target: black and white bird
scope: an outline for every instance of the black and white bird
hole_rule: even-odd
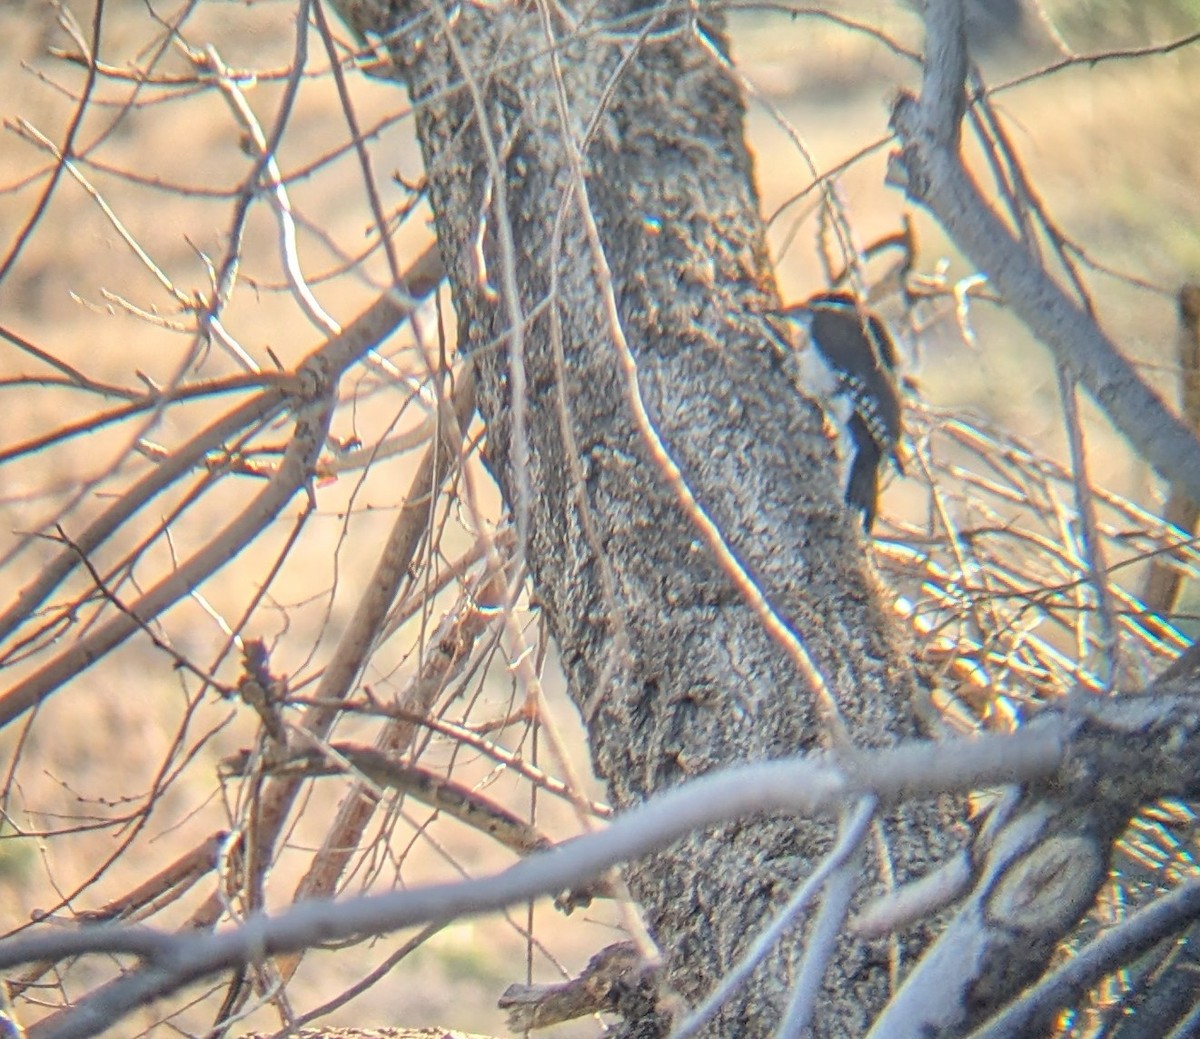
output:
[[[870,532],[877,512],[880,470],[887,459],[902,473],[901,449],[902,427],[902,404],[896,370],[897,349],[882,319],[846,291],[821,292],[802,303],[773,313],[804,331],[806,342],[793,346],[796,377],[802,391],[819,402],[838,432],[838,456],[843,466],[844,498],[849,507],[861,511],[865,531]]]

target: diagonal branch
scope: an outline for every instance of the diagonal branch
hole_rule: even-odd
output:
[[[820,755],[747,765],[706,776],[664,794],[617,820],[610,829],[571,840],[546,853],[535,855],[490,877],[345,900],[301,903],[278,915],[257,914],[237,928],[213,934],[181,933],[172,935],[147,928],[111,925],[68,931],[54,929],[0,943],[0,969],[27,962],[100,952],[136,956],[142,964],[64,1014],[42,1039],[79,1039],[99,1033],[136,1007],[217,972],[316,944],[395,930],[412,925],[484,914],[592,879],[614,865],[640,857],[715,823],[766,813],[827,817],[869,795],[885,805],[938,792],[1051,774],[1062,760],[1067,726],[1059,718],[1016,734],[942,744],[912,743],[840,763]]]
[[[298,491],[307,486],[324,443],[340,377],[350,365],[394,330],[410,309],[387,292],[342,333],[312,352],[285,384],[267,390],[237,411],[239,418],[284,404],[294,408],[296,422],[292,437],[276,471],[266,487],[234,518],[189,559],[128,606],[128,610],[79,641],[70,644],[37,671],[14,684],[0,696],[0,728],[38,704],[66,681],[118,646],[239,554],[279,513]],[[52,580],[56,583],[87,553],[116,529],[111,513],[116,512],[123,518],[144,505],[146,498],[132,499],[128,494],[61,555]],[[48,593],[53,583],[42,579],[19,600],[26,609]],[[168,478],[153,474],[145,480],[157,492],[167,484]],[[176,460],[169,468],[173,475],[182,474],[184,467]]]
[[[1200,445],[1187,426],[1171,413],[1157,393],[1147,386],[1118,348],[1081,305],[1072,300],[1042,262],[995,212],[966,168],[958,144],[958,131],[946,125],[946,119],[961,120],[967,59],[961,0],[929,0],[925,9],[927,36],[925,73],[920,97],[903,91],[892,110],[892,125],[902,148],[893,158],[891,175],[913,201],[929,209],[966,257],[991,280],[1011,310],[1080,382],[1139,453],[1164,478],[1200,499]]]

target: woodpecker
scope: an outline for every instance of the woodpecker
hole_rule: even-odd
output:
[[[844,467],[844,498],[848,506],[861,512],[864,530],[870,533],[877,511],[880,467],[889,458],[901,473],[902,406],[896,372],[897,356],[895,345],[883,321],[848,292],[834,291],[816,294],[802,304],[794,305],[774,313],[804,331],[808,344],[792,347],[800,388],[816,399],[837,427],[839,457]]]

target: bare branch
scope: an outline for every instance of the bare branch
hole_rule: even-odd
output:
[[[266,488],[212,541],[156,586],[128,606],[128,612],[114,618],[85,640],[78,642],[0,696],[0,727],[27,711],[66,681],[121,643],[241,551],[312,477],[318,456],[324,445],[337,381],[352,362],[390,333],[408,312],[388,293],[339,336],[312,354],[290,380],[289,393],[279,395],[278,404],[288,403],[296,409],[296,426],[278,470]],[[91,550],[90,539],[80,537],[69,551],[77,556]],[[142,505],[141,500],[123,506],[126,512]],[[65,562],[60,568],[64,573],[71,565]],[[38,592],[46,585],[40,581]]]
[[[869,794],[885,805],[954,788],[1026,779],[1054,770],[1061,756],[1061,733],[1047,724],[1009,737],[984,737],[959,744],[909,744],[842,766],[830,760],[792,760],[751,765],[709,775],[663,795],[620,818],[605,832],[583,836],[485,879],[336,902],[305,902],[278,916],[258,915],[234,930],[213,934],[167,935],[147,929],[105,925],[73,932],[54,931],[0,942],[0,967],[95,952],[133,954],[147,963],[68,1012],[42,1039],[76,1039],[97,1034],[137,1006],[220,970],[324,942],[380,933],[412,925],[489,912],[597,877],[609,867],[663,847],[687,833],[746,814],[787,811],[807,815],[832,813],[847,802]]]
[[[927,44],[928,60],[922,96],[902,92],[892,111],[892,126],[901,141],[901,151],[894,157],[892,174],[913,201],[926,207],[943,225],[965,255],[988,277],[1012,310],[1086,388],[1130,442],[1158,473],[1200,499],[1200,447],[1188,428],[1167,409],[1082,306],[1072,301],[1041,263],[995,213],[967,171],[958,149],[958,129],[945,126],[944,119],[961,115],[965,73],[966,55],[960,0],[929,0],[926,6]],[[947,76],[936,65],[953,71]]]
[[[1158,899],[1099,937],[985,1025],[971,1033],[968,1039],[1016,1039],[1041,1032],[1062,1009],[1070,1006],[1106,976],[1133,962],[1163,940],[1179,934],[1200,918],[1200,881],[1193,881]]]

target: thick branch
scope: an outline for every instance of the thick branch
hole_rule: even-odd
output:
[[[1109,879],[1113,846],[1135,812],[1169,790],[1186,799],[1197,792],[1200,770],[1185,746],[1200,730],[1200,708],[1192,682],[1164,685],[1162,694],[1096,699],[1081,693],[1066,704],[1064,718],[1070,732],[1064,766],[1049,783],[1031,783],[1011,792],[991,812],[971,847],[973,882],[971,893],[871,1031],[870,1039],[917,1039],[930,1035],[959,1035],[984,1021],[1037,981]],[[1064,1004],[1049,1006],[1044,998],[1037,1006],[1038,1023],[998,1034],[1017,1036],[1044,1034],[1051,1018]],[[1109,973],[1129,963],[1109,961]],[[1058,988],[1057,992],[1076,996],[1077,988]],[[1052,721],[1046,716],[1030,724],[1036,727]]]
[[[719,822],[783,811],[794,819],[830,814],[868,794],[883,804],[896,804],[908,797],[1050,774],[1063,757],[1063,726],[1051,723],[1013,736],[993,736],[950,744],[913,743],[842,764],[821,758],[762,763],[707,776],[663,795],[617,820],[609,830],[575,839],[549,852],[535,855],[491,877],[340,901],[300,903],[279,916],[255,915],[240,927],[219,933],[166,933],[138,926],[102,925],[68,931],[57,928],[0,942],[0,968],[91,953],[135,955],[144,963],[76,1006],[45,1032],[44,1039],[76,1039],[97,1034],[137,1007],[216,972],[318,944],[383,933],[416,924],[475,916],[585,883],[615,864],[630,861]]]
[[[927,68],[920,98],[903,92],[893,108],[892,124],[902,147],[892,171],[913,201],[925,207],[939,220],[963,254],[988,277],[1012,311],[1090,393],[1132,445],[1160,475],[1200,501],[1200,445],[1185,424],[1174,416],[1082,306],[1070,298],[1041,261],[996,213],[966,169],[958,145],[958,131],[947,126],[946,118],[961,119],[966,57],[961,0],[927,0]]]
[[[1117,699],[1081,698],[1035,720],[1017,733],[933,744],[920,742],[864,754],[824,755],[744,766],[698,779],[621,816],[607,831],[582,837],[518,863],[489,878],[342,901],[301,903],[279,916],[256,915],[236,929],[216,934],[169,934],[138,927],[102,924],[69,932],[55,927],[0,943],[0,968],[91,953],[135,955],[144,962],[61,1018],[44,1039],[97,1035],[135,1007],[219,971],[315,944],[485,913],[586,882],[610,867],[687,838],[719,822],[784,812],[793,825],[870,797],[887,806],[935,793],[1020,782],[1006,804],[996,809],[973,849],[981,879],[943,939],[908,982],[872,1035],[899,1037],[957,1033],[1018,993],[1091,903],[1094,888],[1107,873],[1104,857],[1111,840],[1137,805],[1165,796],[1200,796],[1200,704],[1194,681],[1157,694]],[[1147,939],[1141,930],[1128,944],[1133,956]],[[1070,857],[1086,847],[1095,851],[1088,863]],[[958,995],[947,1016],[946,990]],[[1053,1011],[1043,999],[1038,1013]]]

